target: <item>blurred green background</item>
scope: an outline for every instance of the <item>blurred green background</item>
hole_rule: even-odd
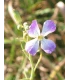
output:
[[[25,59],[25,57],[23,53],[21,48],[20,43],[16,38],[21,38],[23,36],[22,31],[17,29],[17,26],[18,22],[16,22],[9,12],[8,7],[10,7],[10,6],[16,10],[20,15],[22,19],[23,20],[19,22],[23,23],[26,22],[30,25],[30,24],[32,21],[32,20],[36,19],[38,22],[40,26],[40,30],[45,20],[51,19],[52,20],[56,23],[57,27],[56,31],[55,32],[48,35],[47,38],[49,38],[55,42],[57,46],[55,51],[50,55],[47,54],[43,52],[44,53],[41,61],[35,73],[35,79],[33,80],[64,80],[65,78],[65,5],[64,7],[65,1],[63,0],[8,0],[4,0],[4,72],[5,80],[19,80],[23,78],[24,78],[23,70],[21,69],[22,63]],[[38,54],[34,57],[33,57],[35,64],[39,56],[39,54]],[[27,59],[27,64],[25,68],[28,69],[29,69],[30,64],[28,60]],[[30,74],[30,71],[27,73]],[[10,3],[12,1],[11,5]]]

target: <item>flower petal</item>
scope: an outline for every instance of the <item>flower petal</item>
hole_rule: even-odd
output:
[[[47,53],[51,53],[55,50],[56,46],[54,42],[51,40],[43,38],[45,39],[41,40],[41,48]]]
[[[28,34],[29,36],[34,38],[38,36],[39,34],[40,36],[40,29],[39,28],[36,20],[33,20],[28,31]]]
[[[39,47],[39,41],[37,39],[33,39],[33,40],[28,41],[25,46],[25,50],[32,55],[35,55]]]
[[[54,22],[52,20],[48,20],[44,22],[42,32],[41,34],[44,36],[48,35],[50,33],[54,32],[56,30],[56,26]]]

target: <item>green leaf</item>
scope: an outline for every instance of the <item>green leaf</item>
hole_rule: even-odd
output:
[[[18,23],[19,25],[22,21],[21,17],[18,11],[14,10],[13,11],[14,16]]]

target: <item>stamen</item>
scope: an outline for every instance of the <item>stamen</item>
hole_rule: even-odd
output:
[[[38,40],[42,40],[43,38],[43,36],[41,34],[39,37],[38,35]]]

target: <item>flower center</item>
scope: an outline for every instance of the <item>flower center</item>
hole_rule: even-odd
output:
[[[41,34],[39,37],[38,35],[38,40],[42,40],[43,38],[43,36]]]

